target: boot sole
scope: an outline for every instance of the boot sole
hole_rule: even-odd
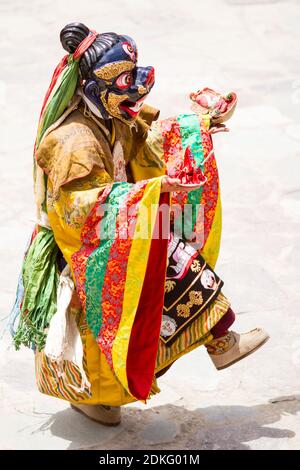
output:
[[[246,357],[250,355],[256,351],[264,345],[270,338],[270,336],[268,336],[258,345],[255,348],[236,359],[225,365],[220,367],[216,367],[217,370],[223,370],[233,365]]]
[[[113,427],[117,426],[121,424],[121,420],[115,423],[110,423],[93,418],[89,416],[81,410],[77,408],[77,407],[72,404],[71,403],[71,408],[75,411],[83,415],[87,418],[99,424],[101,424],[105,426],[112,427]]]

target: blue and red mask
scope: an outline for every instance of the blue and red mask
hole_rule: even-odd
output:
[[[130,37],[121,35],[115,35],[115,44],[105,50],[99,59],[93,63],[89,71],[88,76],[83,82],[83,93],[97,108],[104,119],[114,117],[128,124],[134,121],[140,111],[144,101],[154,84],[155,80],[153,67],[137,67],[137,50],[135,42]],[[107,33],[103,35],[99,35],[99,39],[105,36],[112,33]]]

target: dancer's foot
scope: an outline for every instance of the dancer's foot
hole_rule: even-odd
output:
[[[102,405],[93,405],[75,404],[71,404],[71,406],[74,410],[83,414],[92,420],[107,426],[117,426],[121,421],[121,411],[120,407],[114,407]]]
[[[246,333],[240,334],[230,331],[224,336],[213,340],[206,345],[209,355],[215,366],[218,370],[224,369],[232,365],[240,360],[256,351],[259,348],[270,338],[267,332],[261,328],[255,328],[255,329]]]

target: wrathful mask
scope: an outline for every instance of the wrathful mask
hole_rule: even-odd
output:
[[[117,42],[107,49],[104,53],[92,66],[88,77],[83,83],[83,93],[97,108],[104,119],[114,117],[128,124],[134,121],[141,109],[144,101],[154,84],[154,68],[149,66],[147,67],[137,67],[137,50],[135,42],[130,37],[118,35]]]

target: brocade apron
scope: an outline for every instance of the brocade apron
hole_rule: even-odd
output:
[[[168,263],[166,277],[164,302],[162,322],[160,336],[162,341],[167,345],[171,345],[179,335],[187,326],[204,312],[217,297],[223,285],[223,281],[218,276],[194,247],[186,241],[171,233],[168,249]]]

